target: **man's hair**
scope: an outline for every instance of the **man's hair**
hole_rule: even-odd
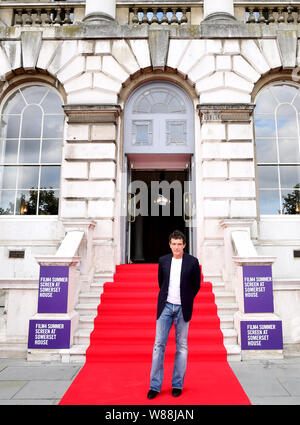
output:
[[[181,239],[183,240],[183,244],[187,243],[186,242],[186,238],[184,234],[180,231],[178,230],[176,230],[172,232],[169,237],[169,244],[171,241],[171,239]]]

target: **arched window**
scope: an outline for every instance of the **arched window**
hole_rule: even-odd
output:
[[[193,153],[194,149],[193,122],[193,109],[191,101],[183,90],[178,87],[174,84],[165,82],[152,82],[139,87],[131,96],[126,106],[125,113],[125,153],[146,153],[150,151],[153,153]]]
[[[300,120],[300,91],[297,87],[287,84],[273,84],[262,90],[257,99],[255,111],[255,124],[256,146],[258,179],[260,210],[261,214],[300,214]]]
[[[58,204],[60,184],[60,174],[64,115],[60,96],[51,87],[35,84],[17,89],[4,103],[1,114],[0,139],[0,215],[58,215]]]

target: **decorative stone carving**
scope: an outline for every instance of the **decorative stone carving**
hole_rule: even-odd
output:
[[[197,106],[199,112],[200,118],[202,123],[210,121],[225,122],[250,122],[252,113],[253,113],[255,105],[251,104],[218,104],[214,105],[206,104],[202,104]]]
[[[64,110],[68,118],[68,123],[93,123],[116,122],[117,118],[120,114],[121,108],[119,105],[64,105]]]

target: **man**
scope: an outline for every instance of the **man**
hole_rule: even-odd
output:
[[[189,322],[192,316],[193,305],[194,299],[200,288],[201,274],[198,259],[188,254],[184,253],[186,242],[184,234],[177,230],[169,236],[169,243],[172,253],[159,258],[158,279],[160,291],[158,297],[157,311],[156,334],[154,347],[150,380],[150,389],[147,396],[149,400],[157,396],[161,389],[163,378],[165,349],[171,327],[175,323],[176,345],[176,349],[175,360],[172,379],[172,395],[176,397],[180,395],[182,391],[187,361],[187,341]]]

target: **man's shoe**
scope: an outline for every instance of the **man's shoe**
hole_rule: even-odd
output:
[[[177,388],[173,388],[172,391],[172,396],[177,397],[181,395],[182,391],[181,389]]]
[[[160,393],[154,390],[150,389],[147,395],[147,398],[149,399],[153,399]]]

